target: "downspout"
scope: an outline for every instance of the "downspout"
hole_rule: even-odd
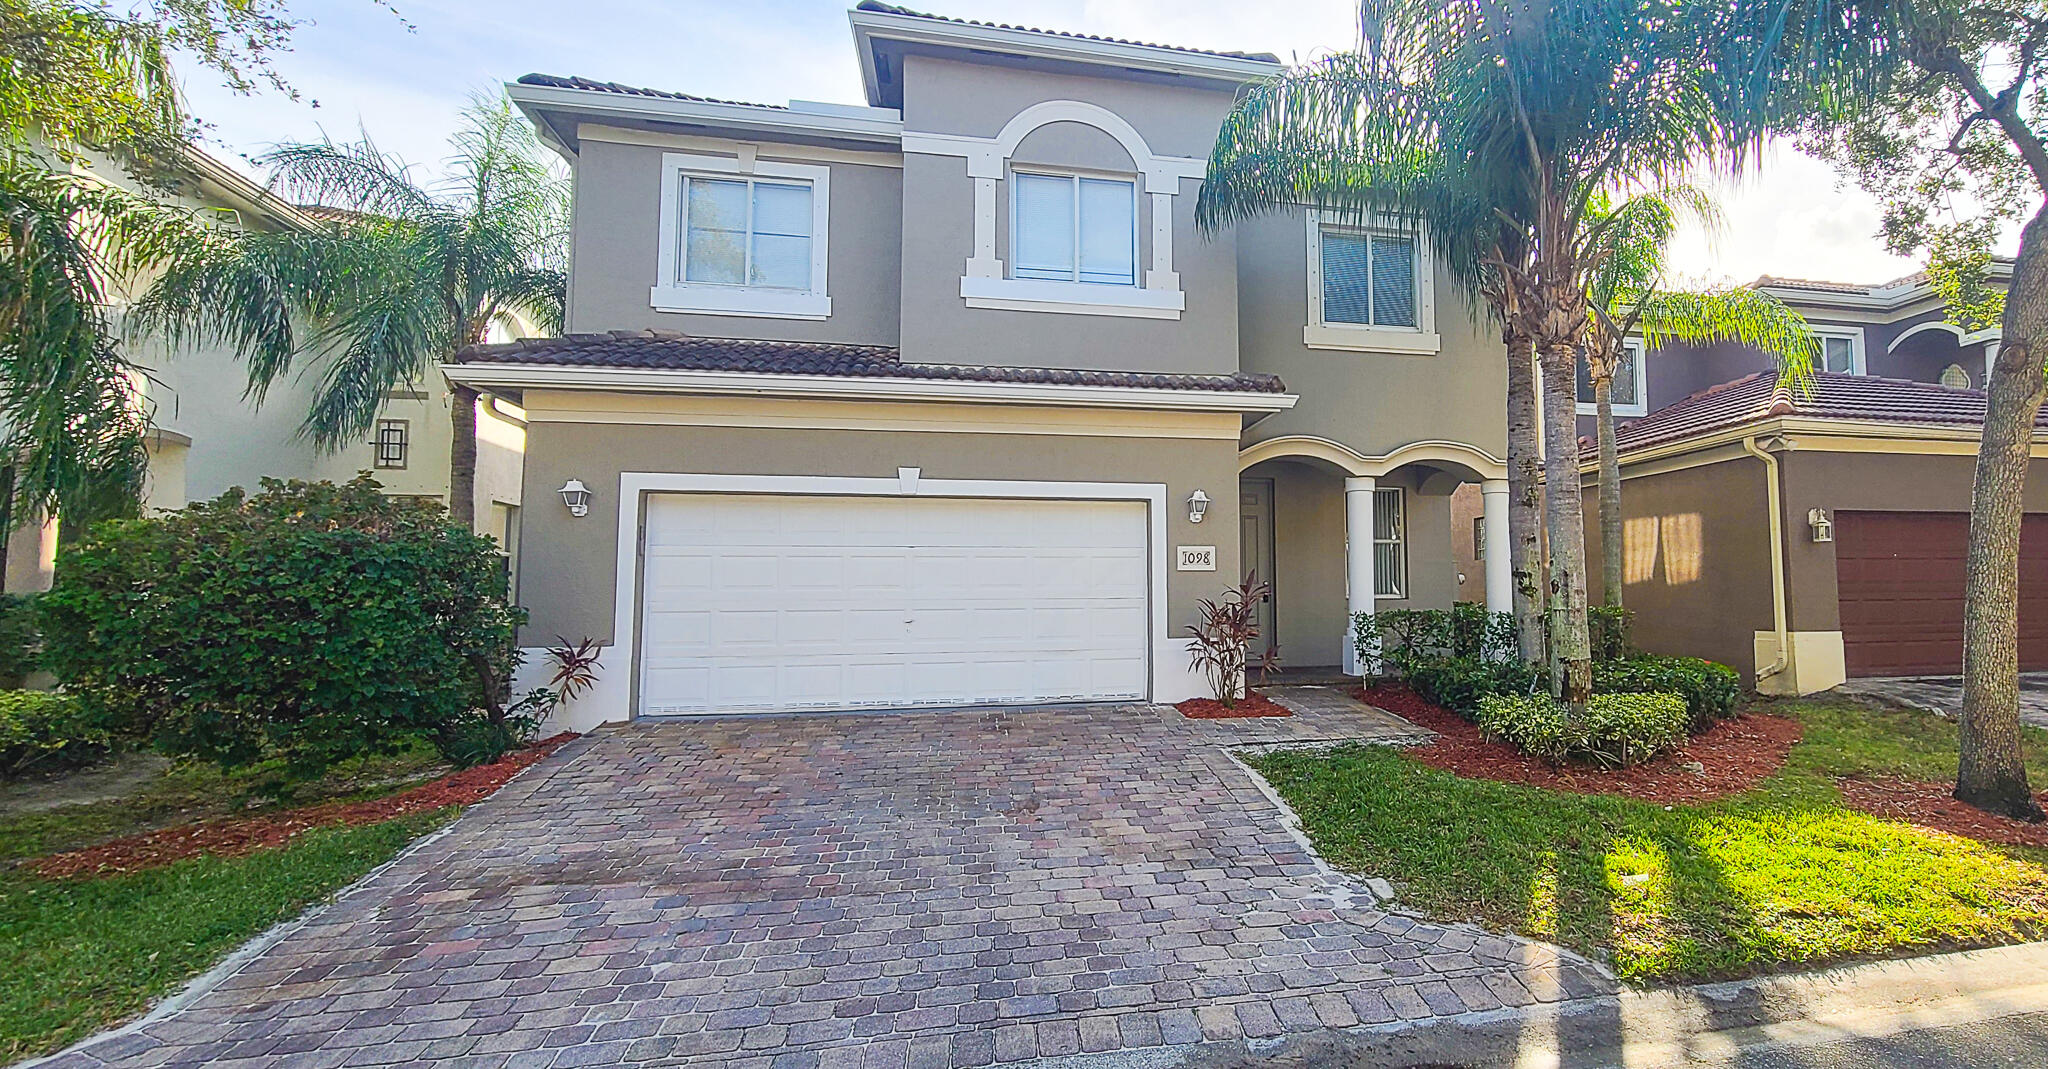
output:
[[[1772,583],[1773,614],[1776,637],[1776,658],[1772,664],[1758,667],[1755,674],[1758,682],[1781,673],[1789,667],[1789,624],[1785,580],[1786,565],[1784,546],[1780,467],[1776,456],[1759,447],[1756,436],[1743,439],[1744,450],[1764,463],[1766,472]]]

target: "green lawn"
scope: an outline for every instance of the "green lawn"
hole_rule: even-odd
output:
[[[235,859],[197,858],[159,869],[101,878],[50,880],[31,875],[19,861],[143,830],[236,813],[261,813],[288,805],[268,793],[276,770],[258,769],[224,775],[205,766],[180,765],[124,798],[37,812],[0,813],[0,1064],[53,1051],[135,1015],[268,927],[298,914],[396,854],[408,842],[452,818],[454,807],[362,827],[316,829],[284,846]],[[294,788],[289,806],[375,796],[407,787],[444,771],[428,748],[403,754],[349,762],[318,782]]]
[[[1860,773],[1942,781],[1955,773],[1955,728],[1949,722],[1918,712],[1877,710],[1836,701],[1773,702],[1761,710],[1802,720],[1806,731],[1783,771],[1751,792],[1710,805],[1670,807],[1602,796],[1582,796],[1464,778],[1429,768],[1391,748],[1351,747],[1321,753],[1277,752],[1245,756],[1294,805],[1321,853],[1340,866],[1401,883],[1403,903],[1444,919],[1467,920],[1548,939],[1610,961],[1619,976],[1636,981],[1698,980],[1862,956],[1892,955],[2048,937],[2048,851],[1986,847],[1842,808],[1833,778]],[[2048,783],[2048,732],[2029,731],[2030,771],[2037,785]]]

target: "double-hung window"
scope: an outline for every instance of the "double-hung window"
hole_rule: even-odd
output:
[[[1613,375],[1610,393],[1610,404],[1615,415],[1629,417],[1646,415],[1648,410],[1644,359],[1640,340],[1624,340],[1622,358]],[[1597,405],[1589,368],[1583,360],[1578,363],[1576,372],[1578,413],[1582,415],[1597,414]]]
[[[1433,288],[1429,258],[1420,231],[1388,226],[1356,226],[1310,213],[1308,234],[1310,319],[1303,340],[1311,348],[1431,354],[1440,350],[1440,338],[1435,332]]]
[[[1137,286],[1136,182],[1126,179],[1014,172],[1011,193],[1012,278],[1126,286]]]
[[[651,297],[653,307],[667,311],[821,319],[830,313],[825,283],[828,189],[828,167],[665,153],[658,278]]]
[[[1376,597],[1400,599],[1406,597],[1405,513],[1403,491],[1399,487],[1374,489],[1373,536],[1374,593]]]

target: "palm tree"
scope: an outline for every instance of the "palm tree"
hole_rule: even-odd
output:
[[[1775,296],[1747,287],[1675,290],[1665,289],[1665,257],[1681,211],[1710,226],[1719,225],[1718,207],[1696,188],[1679,186],[1661,192],[1641,194],[1612,207],[1610,198],[1597,196],[1591,204],[1594,216],[1614,221],[1607,229],[1589,295],[1594,320],[1585,360],[1595,399],[1598,460],[1598,505],[1602,552],[1603,604],[1617,608],[1623,605],[1624,563],[1620,476],[1612,394],[1614,378],[1627,359],[1627,340],[1637,339],[1643,358],[1669,345],[1701,346],[1730,341],[1757,349],[1774,360],[1782,380],[1796,388],[1809,380],[1819,343],[1802,316]]]
[[[446,181],[424,185],[402,164],[369,142],[286,144],[258,159],[272,170],[272,186],[291,198],[342,210],[336,222],[314,233],[225,233],[173,261],[138,307],[138,324],[175,342],[225,344],[249,365],[249,393],[259,401],[269,386],[309,361],[319,366],[319,384],[300,432],[320,448],[335,450],[368,437],[389,392],[424,380],[461,347],[483,341],[493,323],[514,314],[547,331],[559,330],[564,307],[567,188],[528,124],[507,100],[478,97],[465,112],[465,125],[455,138]],[[449,509],[456,522],[473,527],[477,391],[453,384]]]
[[[1273,201],[1356,171],[1362,158],[1397,180],[1376,201],[1437,198],[1484,206],[1495,224],[1514,232],[1516,256],[1488,260],[1499,280],[1497,305],[1512,336],[1529,338],[1540,368],[1544,414],[1544,524],[1549,544],[1547,627],[1554,690],[1575,706],[1591,695],[1591,653],[1586,611],[1585,551],[1575,429],[1576,370],[1593,328],[1589,289],[1611,221],[1595,217],[1592,199],[1615,189],[1673,187],[1703,165],[1732,168],[1781,119],[1771,93],[1728,93],[1723,73],[1730,11],[1676,0],[1366,0],[1361,10],[1362,44],[1352,65],[1389,89],[1333,92],[1309,70],[1289,72],[1250,92],[1232,121],[1298,124],[1293,131],[1274,129],[1252,146],[1278,150],[1261,161],[1276,172],[1264,188]],[[1291,92],[1302,99],[1277,108],[1263,102]]]
[[[143,439],[150,414],[135,403],[134,368],[115,345],[108,287],[198,241],[201,231],[189,215],[86,178],[50,168],[44,159],[11,151],[0,159],[0,426],[0,539],[21,524],[61,513],[74,533],[96,520],[134,514],[149,466]]]
[[[1378,217],[1422,226],[1437,260],[1462,282],[1461,292],[1482,302],[1501,330],[1507,367],[1507,447],[1510,489],[1509,532],[1515,582],[1513,606],[1521,655],[1532,662],[1545,657],[1539,504],[1540,467],[1533,357],[1530,339],[1512,315],[1507,269],[1527,263],[1526,234],[1494,206],[1517,195],[1515,183],[1489,185],[1496,176],[1464,168],[1457,161],[1470,150],[1458,139],[1473,135],[1477,117],[1462,110],[1467,101],[1446,97],[1401,73],[1407,60],[1398,42],[1368,33],[1356,52],[1332,55],[1253,87],[1222,124],[1197,203],[1197,222],[1207,233],[1265,213],[1300,210],[1303,205],[1359,223]],[[1402,121],[1378,122],[1391,114]]]

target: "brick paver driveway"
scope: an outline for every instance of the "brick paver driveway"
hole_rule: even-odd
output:
[[[974,1065],[1084,1052],[1192,1043],[1487,1009],[1580,992],[1599,982],[1583,965],[1556,965],[1539,947],[1391,915],[1315,861],[1226,745],[1396,733],[1401,722],[1318,708],[1282,721],[1189,722],[1160,707],[752,718],[635,725],[578,740],[181,1011],[65,1059],[80,1064],[332,1065],[425,1062],[449,1065],[559,1066],[696,1060],[806,1066]]]

